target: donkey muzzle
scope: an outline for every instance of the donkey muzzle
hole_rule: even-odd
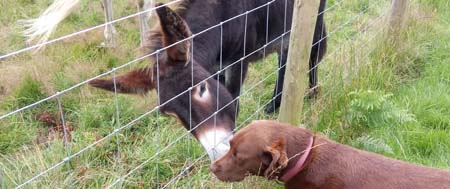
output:
[[[230,147],[230,140],[231,140],[233,136],[233,132],[231,131],[226,131],[225,129],[217,128],[212,128],[208,130],[200,133],[196,136],[206,151],[211,160],[211,162],[213,162],[218,159],[224,155],[229,151]]]

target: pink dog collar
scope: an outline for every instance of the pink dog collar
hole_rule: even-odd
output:
[[[313,137],[311,137],[307,147],[303,152],[302,156],[299,158],[295,165],[279,178],[279,180],[285,183],[288,181],[298,173],[304,168],[304,164],[306,160],[309,155],[312,148],[313,142]]]

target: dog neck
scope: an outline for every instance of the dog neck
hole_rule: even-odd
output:
[[[297,160],[293,167],[287,169],[284,173],[279,179],[281,181],[285,183],[286,183],[296,175],[305,167],[305,163],[311,151],[314,141],[314,136],[311,136],[306,149],[300,152],[301,155]]]

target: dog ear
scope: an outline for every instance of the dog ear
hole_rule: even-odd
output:
[[[135,70],[115,77],[116,85],[117,92],[121,93],[144,94],[150,90],[154,88],[153,75],[153,69],[146,67],[148,68],[143,68]],[[114,92],[114,79],[109,79],[106,80],[102,79],[96,79],[89,82],[91,86]]]
[[[267,168],[264,173],[265,177],[270,179],[274,172],[277,172],[286,167],[288,163],[288,160],[286,150],[286,140],[283,138],[276,140],[271,146],[267,146],[264,151],[263,153],[263,157],[260,159],[262,160],[263,164],[267,166]]]
[[[183,19],[175,12],[166,6],[163,6],[163,4],[157,4],[158,9],[156,11],[159,18],[162,31],[162,39],[163,47],[169,46],[191,36],[191,32],[189,28]],[[166,51],[168,56],[170,60],[177,62],[185,62],[189,60],[190,54],[190,39],[180,43],[176,45],[169,47]]]

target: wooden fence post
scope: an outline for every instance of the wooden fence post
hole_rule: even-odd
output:
[[[284,84],[283,86],[282,99],[278,120],[295,125],[300,125],[303,103],[306,87],[306,80],[313,38],[316,22],[319,6],[319,0],[295,0],[293,13],[289,47]]]
[[[389,38],[393,39],[394,41],[395,42],[400,31],[403,25],[404,17],[406,11],[408,6],[409,2],[408,0],[393,0],[392,3],[390,18],[389,23],[389,27],[388,32]]]

